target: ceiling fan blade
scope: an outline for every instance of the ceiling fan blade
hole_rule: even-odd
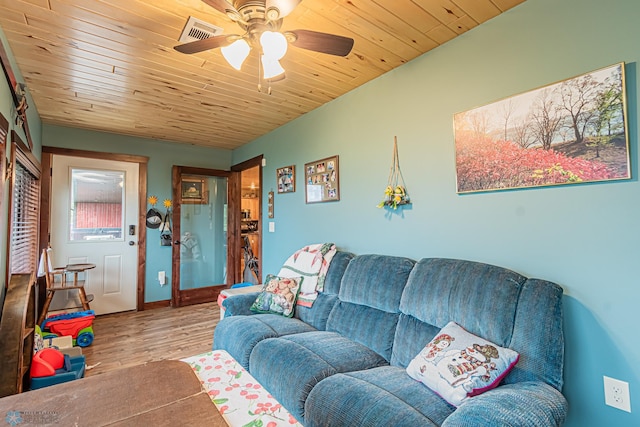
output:
[[[229,14],[229,12],[236,15],[239,15],[238,11],[228,1],[224,0],[201,0],[210,6],[215,9],[225,14]]]
[[[313,51],[339,56],[347,56],[350,52],[354,44],[354,40],[350,38],[336,35],[306,30],[294,30],[287,33],[294,34],[290,43],[297,47]]]
[[[273,21],[283,18],[291,13],[302,0],[266,0],[265,9],[267,18]]]
[[[233,36],[221,35],[198,40],[175,46],[174,49],[179,52],[187,54],[199,53],[204,51],[226,46],[230,44],[229,38]]]

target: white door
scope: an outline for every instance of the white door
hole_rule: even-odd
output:
[[[138,225],[138,164],[134,163],[53,155],[52,163],[51,240],[54,267],[75,263],[93,263],[97,267],[84,273],[86,293],[95,296],[90,305],[97,315],[136,309],[138,259],[137,255]],[[52,304],[52,310],[77,305],[76,292],[71,290],[67,295],[57,292]]]

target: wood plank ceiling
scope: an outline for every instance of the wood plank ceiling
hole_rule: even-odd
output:
[[[242,34],[242,30],[226,16],[199,0],[0,0],[0,23],[44,123],[228,149],[237,148],[446,42],[524,1],[518,0],[303,0],[285,20],[281,30],[306,29],[352,37],[356,42],[348,57],[338,57],[291,47],[281,62],[286,71],[287,79],[273,84],[271,95],[258,91],[258,54],[252,53],[240,72],[228,66],[218,49],[187,56],[173,49],[189,15],[223,28],[225,34]]]

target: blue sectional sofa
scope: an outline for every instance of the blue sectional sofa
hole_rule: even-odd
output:
[[[237,295],[224,300],[225,318],[215,327],[213,348],[227,350],[286,408],[305,426],[499,426],[560,426],[564,421],[569,406],[561,393],[564,349],[562,303],[562,288],[550,282],[527,278],[505,268],[464,260],[429,258],[416,262],[406,258],[380,255],[359,255],[338,252],[329,268],[325,288],[311,308],[297,307],[294,319],[272,314],[255,314],[248,310],[258,294]],[[519,354],[519,361],[496,388],[467,399],[456,407],[426,386],[410,377],[405,370],[414,357],[452,320],[471,333]]]

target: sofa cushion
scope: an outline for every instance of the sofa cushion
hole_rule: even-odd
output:
[[[339,293],[339,297],[342,302],[368,306],[380,310],[393,313],[397,313],[402,294],[415,262],[407,258],[381,255],[360,255],[351,260],[343,276]]]
[[[334,375],[321,381],[311,390],[305,404],[305,427],[336,426],[348,426],[352,427],[363,426],[440,426],[455,408],[447,403],[427,387],[409,377],[401,367],[387,366],[367,370]]]
[[[333,257],[325,278],[324,291],[320,292],[310,308],[298,305],[293,316],[309,324],[319,330],[325,330],[329,315],[337,300],[337,295],[339,291],[342,277],[349,263],[354,255],[348,252],[338,251]]]
[[[249,309],[257,297],[257,293],[234,296],[227,298],[222,305],[232,306],[233,310],[227,308],[227,312],[235,315],[222,319],[215,328],[213,344],[213,350],[223,349],[229,352],[245,369],[249,370],[249,358],[254,346],[261,340],[296,333],[324,330],[330,313],[336,303],[342,277],[346,269],[354,255],[347,252],[337,251],[330,264],[325,280],[324,292],[319,293],[318,297],[311,308],[297,306],[294,311],[294,318],[288,318],[266,314],[253,314]],[[235,303],[242,301],[247,307],[242,309]]]
[[[301,285],[302,277],[295,277],[287,278],[268,274],[261,291],[251,307],[251,311],[259,313],[268,313],[282,315],[286,317],[292,317],[294,312],[296,302]]]
[[[271,314],[257,314],[259,315],[226,317],[219,322],[214,331],[213,350],[224,349],[247,370],[249,370],[249,359],[251,352],[256,344],[264,339],[297,333],[315,331],[312,326],[299,320]]]
[[[562,305],[563,291],[561,287],[554,283],[537,279],[529,279],[523,284],[520,294],[517,313],[513,323],[513,333],[509,347],[517,350],[522,358],[503,382],[507,384],[529,381],[541,381],[555,387],[558,391],[562,391],[563,381],[564,349],[563,320],[563,309]]]
[[[319,381],[337,373],[355,371],[386,365],[387,361],[371,349],[333,332],[318,331],[289,335],[277,338],[263,340],[254,347],[249,360],[249,370],[254,378],[263,386],[297,419],[302,422],[304,418],[304,405],[308,394]]]
[[[420,260],[412,272],[400,305],[403,313],[411,315],[422,321],[442,328],[452,320],[474,333],[502,346],[506,345],[511,337],[514,316],[517,309],[520,290],[526,278],[512,271],[496,266],[471,261],[433,258]],[[470,330],[466,325],[475,324],[475,330]]]
[[[520,293],[526,278],[512,271],[496,266],[463,260],[431,258],[419,260],[410,276],[400,304],[400,309],[402,313],[428,325],[421,329],[430,331],[432,335],[419,342],[411,342],[398,339],[408,332],[404,328],[412,322],[406,319],[401,320],[403,327],[397,329],[392,364],[402,366],[413,358],[427,342],[433,338],[438,331],[452,320],[470,332],[486,339],[502,347],[510,347],[514,321],[518,307]]]
[[[411,273],[400,304],[401,315],[396,332],[391,360],[391,365],[406,366],[426,342],[430,341],[449,321],[454,321],[468,331],[500,346],[513,349],[520,354],[520,361],[504,379],[505,384],[526,381],[543,381],[561,391],[563,382],[562,375],[564,355],[564,344],[562,310],[562,288],[554,283],[536,279],[530,279],[502,267],[464,260],[430,258],[420,260]]]
[[[440,328],[421,321],[410,315],[401,314],[398,322],[393,344],[392,355],[390,361],[391,365],[398,366],[403,368],[407,367],[415,355],[419,353],[426,343],[435,337]]]
[[[457,407],[469,397],[475,396],[496,387],[502,379],[515,365],[519,358],[518,352],[498,346],[466,331],[454,322],[449,322],[423,349],[412,361],[406,369],[409,376],[421,382],[436,392],[451,404]]]
[[[327,330],[338,333],[376,351],[388,361],[391,357],[391,351],[398,319],[400,299],[410,273],[415,262],[407,258],[378,255],[362,255],[352,259],[344,273],[338,297],[339,301],[333,309],[327,321]]]
[[[327,329],[328,331],[335,332],[370,348],[389,361],[391,357],[394,339],[398,318],[398,314],[374,309],[370,307],[359,305],[346,303],[338,301],[329,318]]]

